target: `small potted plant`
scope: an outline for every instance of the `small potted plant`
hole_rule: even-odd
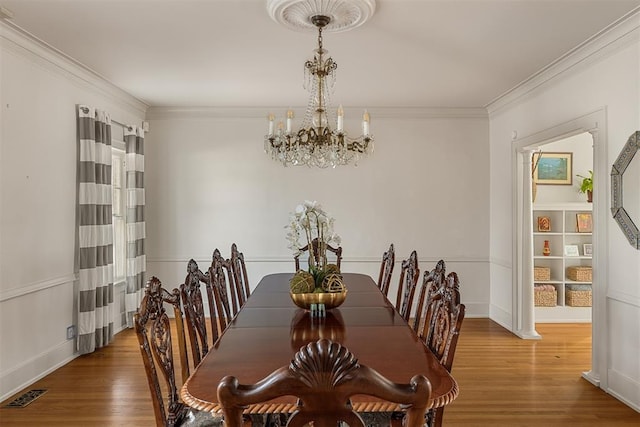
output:
[[[586,193],[587,195],[587,200],[590,204],[592,202],[593,184],[593,171],[589,169],[589,175],[588,177],[581,175],[577,174],[576,176],[582,178],[582,182],[579,191],[582,193]]]

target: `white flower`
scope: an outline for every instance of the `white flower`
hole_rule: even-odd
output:
[[[341,237],[336,233],[332,233],[329,238],[327,242],[331,244],[334,244],[338,246],[341,244]]]
[[[293,251],[294,255],[300,255],[300,248],[306,245],[311,245],[311,241],[316,238],[322,242],[322,243],[340,245],[340,236],[336,234],[333,230],[335,220],[324,210],[319,202],[306,200],[301,204],[296,206],[295,211],[290,214],[289,224],[285,226],[289,231],[286,236],[287,241],[290,243],[289,248]]]

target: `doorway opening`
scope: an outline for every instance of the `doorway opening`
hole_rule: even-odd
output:
[[[590,133],[584,132],[570,137],[539,145],[533,154],[532,181],[532,227],[534,279],[534,323],[591,323],[592,297],[592,234],[593,230],[592,207],[586,194],[580,192],[583,179],[590,179],[593,169],[593,139]]]
[[[607,276],[606,226],[607,212],[608,167],[606,161],[606,109],[600,110],[550,128],[541,130],[523,138],[515,138],[512,147],[514,219],[513,284],[513,307],[512,332],[523,339],[542,339],[535,328],[536,316],[536,308],[534,304],[534,259],[537,250],[541,253],[542,249],[535,246],[534,233],[534,210],[532,177],[533,155],[537,150],[550,151],[551,144],[573,138],[590,138],[594,179],[594,187],[592,209],[592,227],[591,242],[580,242],[577,228],[575,242],[571,242],[569,246],[578,246],[578,258],[584,254],[584,244],[591,244],[592,286],[591,326],[592,338],[592,365],[590,371],[583,373],[583,377],[599,387],[601,373],[606,372],[606,339],[603,329],[606,320],[605,291],[602,280]],[[565,224],[581,212],[565,212],[557,215],[557,220]],[[578,203],[586,198],[571,185],[573,196]],[[546,198],[554,196],[536,193],[536,205],[540,205]],[[564,258],[565,251],[563,235],[556,252]],[[566,294],[557,298],[556,303],[566,302]],[[565,280],[566,270],[558,273]],[[587,172],[573,169],[572,174]],[[576,258],[582,263],[588,264],[586,259]],[[580,179],[572,176],[573,180]]]

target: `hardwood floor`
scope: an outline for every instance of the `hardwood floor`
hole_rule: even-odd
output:
[[[589,425],[616,426],[640,426],[640,415],[579,376],[590,367],[591,324],[539,324],[537,330],[544,336],[541,341],[521,340],[488,319],[465,319],[454,362],[453,373],[459,384],[461,392],[457,400],[445,409],[444,426],[585,426]],[[34,384],[27,389],[46,388],[48,392],[25,408],[0,408],[0,425],[8,426],[153,426],[154,422],[148,388],[135,334],[131,329],[117,335],[114,344],[93,354],[80,357]]]

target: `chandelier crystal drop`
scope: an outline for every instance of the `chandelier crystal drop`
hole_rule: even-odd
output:
[[[362,122],[362,135],[356,138],[349,138],[344,130],[344,112],[341,105],[335,115],[331,107],[330,96],[335,84],[335,74],[337,64],[323,47],[322,30],[330,21],[329,16],[315,15],[310,19],[318,30],[318,47],[314,52],[314,59],[305,61],[304,68],[305,73],[303,87],[309,91],[309,100],[301,128],[295,133],[292,129],[294,114],[292,110],[287,110],[286,123],[280,122],[275,127],[275,117],[271,112],[268,116],[268,131],[264,141],[266,153],[284,165],[303,165],[322,168],[330,167],[352,163],[356,165],[360,158],[373,152],[373,137],[370,133],[370,115],[365,109]],[[330,127],[330,123],[335,123],[335,131]]]

